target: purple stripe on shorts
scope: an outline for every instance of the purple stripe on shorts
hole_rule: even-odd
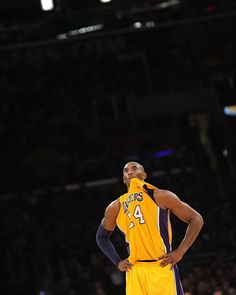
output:
[[[159,225],[160,233],[165,245],[167,253],[169,253],[171,250],[170,242],[169,240],[168,223],[168,210],[160,208],[159,209]]]
[[[176,290],[176,295],[182,295],[184,294],[183,289],[180,278],[178,268],[176,264],[174,267],[175,280]]]

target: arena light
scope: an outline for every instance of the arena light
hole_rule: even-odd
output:
[[[82,27],[77,29],[71,30],[65,33],[60,33],[62,34],[57,35],[57,39],[63,40],[68,38],[77,36],[77,35],[89,33],[97,31],[102,30],[104,26],[102,25],[104,24],[97,24],[92,26]]]
[[[159,158],[167,157],[175,153],[176,152],[172,149],[164,149],[166,150],[161,150],[157,151],[154,153],[154,157]]]
[[[180,0],[170,0],[163,2],[157,5],[156,4],[157,9],[165,9],[170,7],[175,6],[180,4]]]
[[[111,0],[99,0],[103,3],[107,3],[112,1]]]
[[[52,10],[54,7],[53,0],[40,0],[41,2],[41,4],[42,10],[47,11]]]
[[[133,22],[133,27],[137,29],[141,28],[142,27],[142,23],[140,22],[135,22],[134,24]]]
[[[224,148],[222,152],[224,157],[228,157],[229,154],[228,149],[225,148],[225,150]]]
[[[236,116],[236,105],[232,105],[230,106],[225,106],[224,109],[224,114],[227,116]]]

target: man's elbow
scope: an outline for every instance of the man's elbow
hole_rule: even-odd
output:
[[[195,212],[189,219],[187,222],[189,224],[195,225],[195,226],[199,227],[200,230],[203,226],[204,222],[203,218],[201,214],[197,212]]]
[[[204,224],[204,220],[201,214],[199,213],[197,213],[194,218],[195,221],[198,225],[200,229],[202,228]]]
[[[96,241],[99,246],[104,243],[105,240],[108,240],[112,233],[112,231],[109,231],[105,229],[102,223],[101,223],[98,228],[96,234]]]

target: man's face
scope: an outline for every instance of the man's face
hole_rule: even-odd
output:
[[[146,174],[144,170],[143,166],[136,162],[129,162],[124,166],[123,173],[123,177],[124,183],[125,183],[127,187],[129,187],[131,179],[133,178],[137,178],[141,180],[143,180],[146,178]]]

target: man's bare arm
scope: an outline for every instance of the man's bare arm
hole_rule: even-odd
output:
[[[180,219],[188,224],[188,226],[186,230],[185,235],[182,241],[176,250],[168,254],[161,256],[163,267],[169,263],[174,264],[181,260],[186,251],[188,250],[196,239],[203,225],[203,218],[199,213],[186,203],[181,201],[175,194],[167,190],[162,190],[156,189],[154,195],[155,200],[159,207],[166,209],[170,209],[172,213]]]
[[[129,259],[126,259],[122,260],[114,247],[114,246],[110,239],[110,235],[111,235],[116,226],[116,220],[119,212],[120,206],[119,200],[116,200],[110,204],[106,209],[104,215],[104,217],[99,227],[96,235],[96,239],[98,244],[100,248],[107,257],[118,267],[120,271],[128,271],[132,266],[128,260]]]
[[[104,216],[104,217],[101,222],[105,229],[109,231],[113,231],[115,229],[116,225],[116,220],[119,212],[120,206],[119,200],[116,200],[109,204],[105,211]]]

